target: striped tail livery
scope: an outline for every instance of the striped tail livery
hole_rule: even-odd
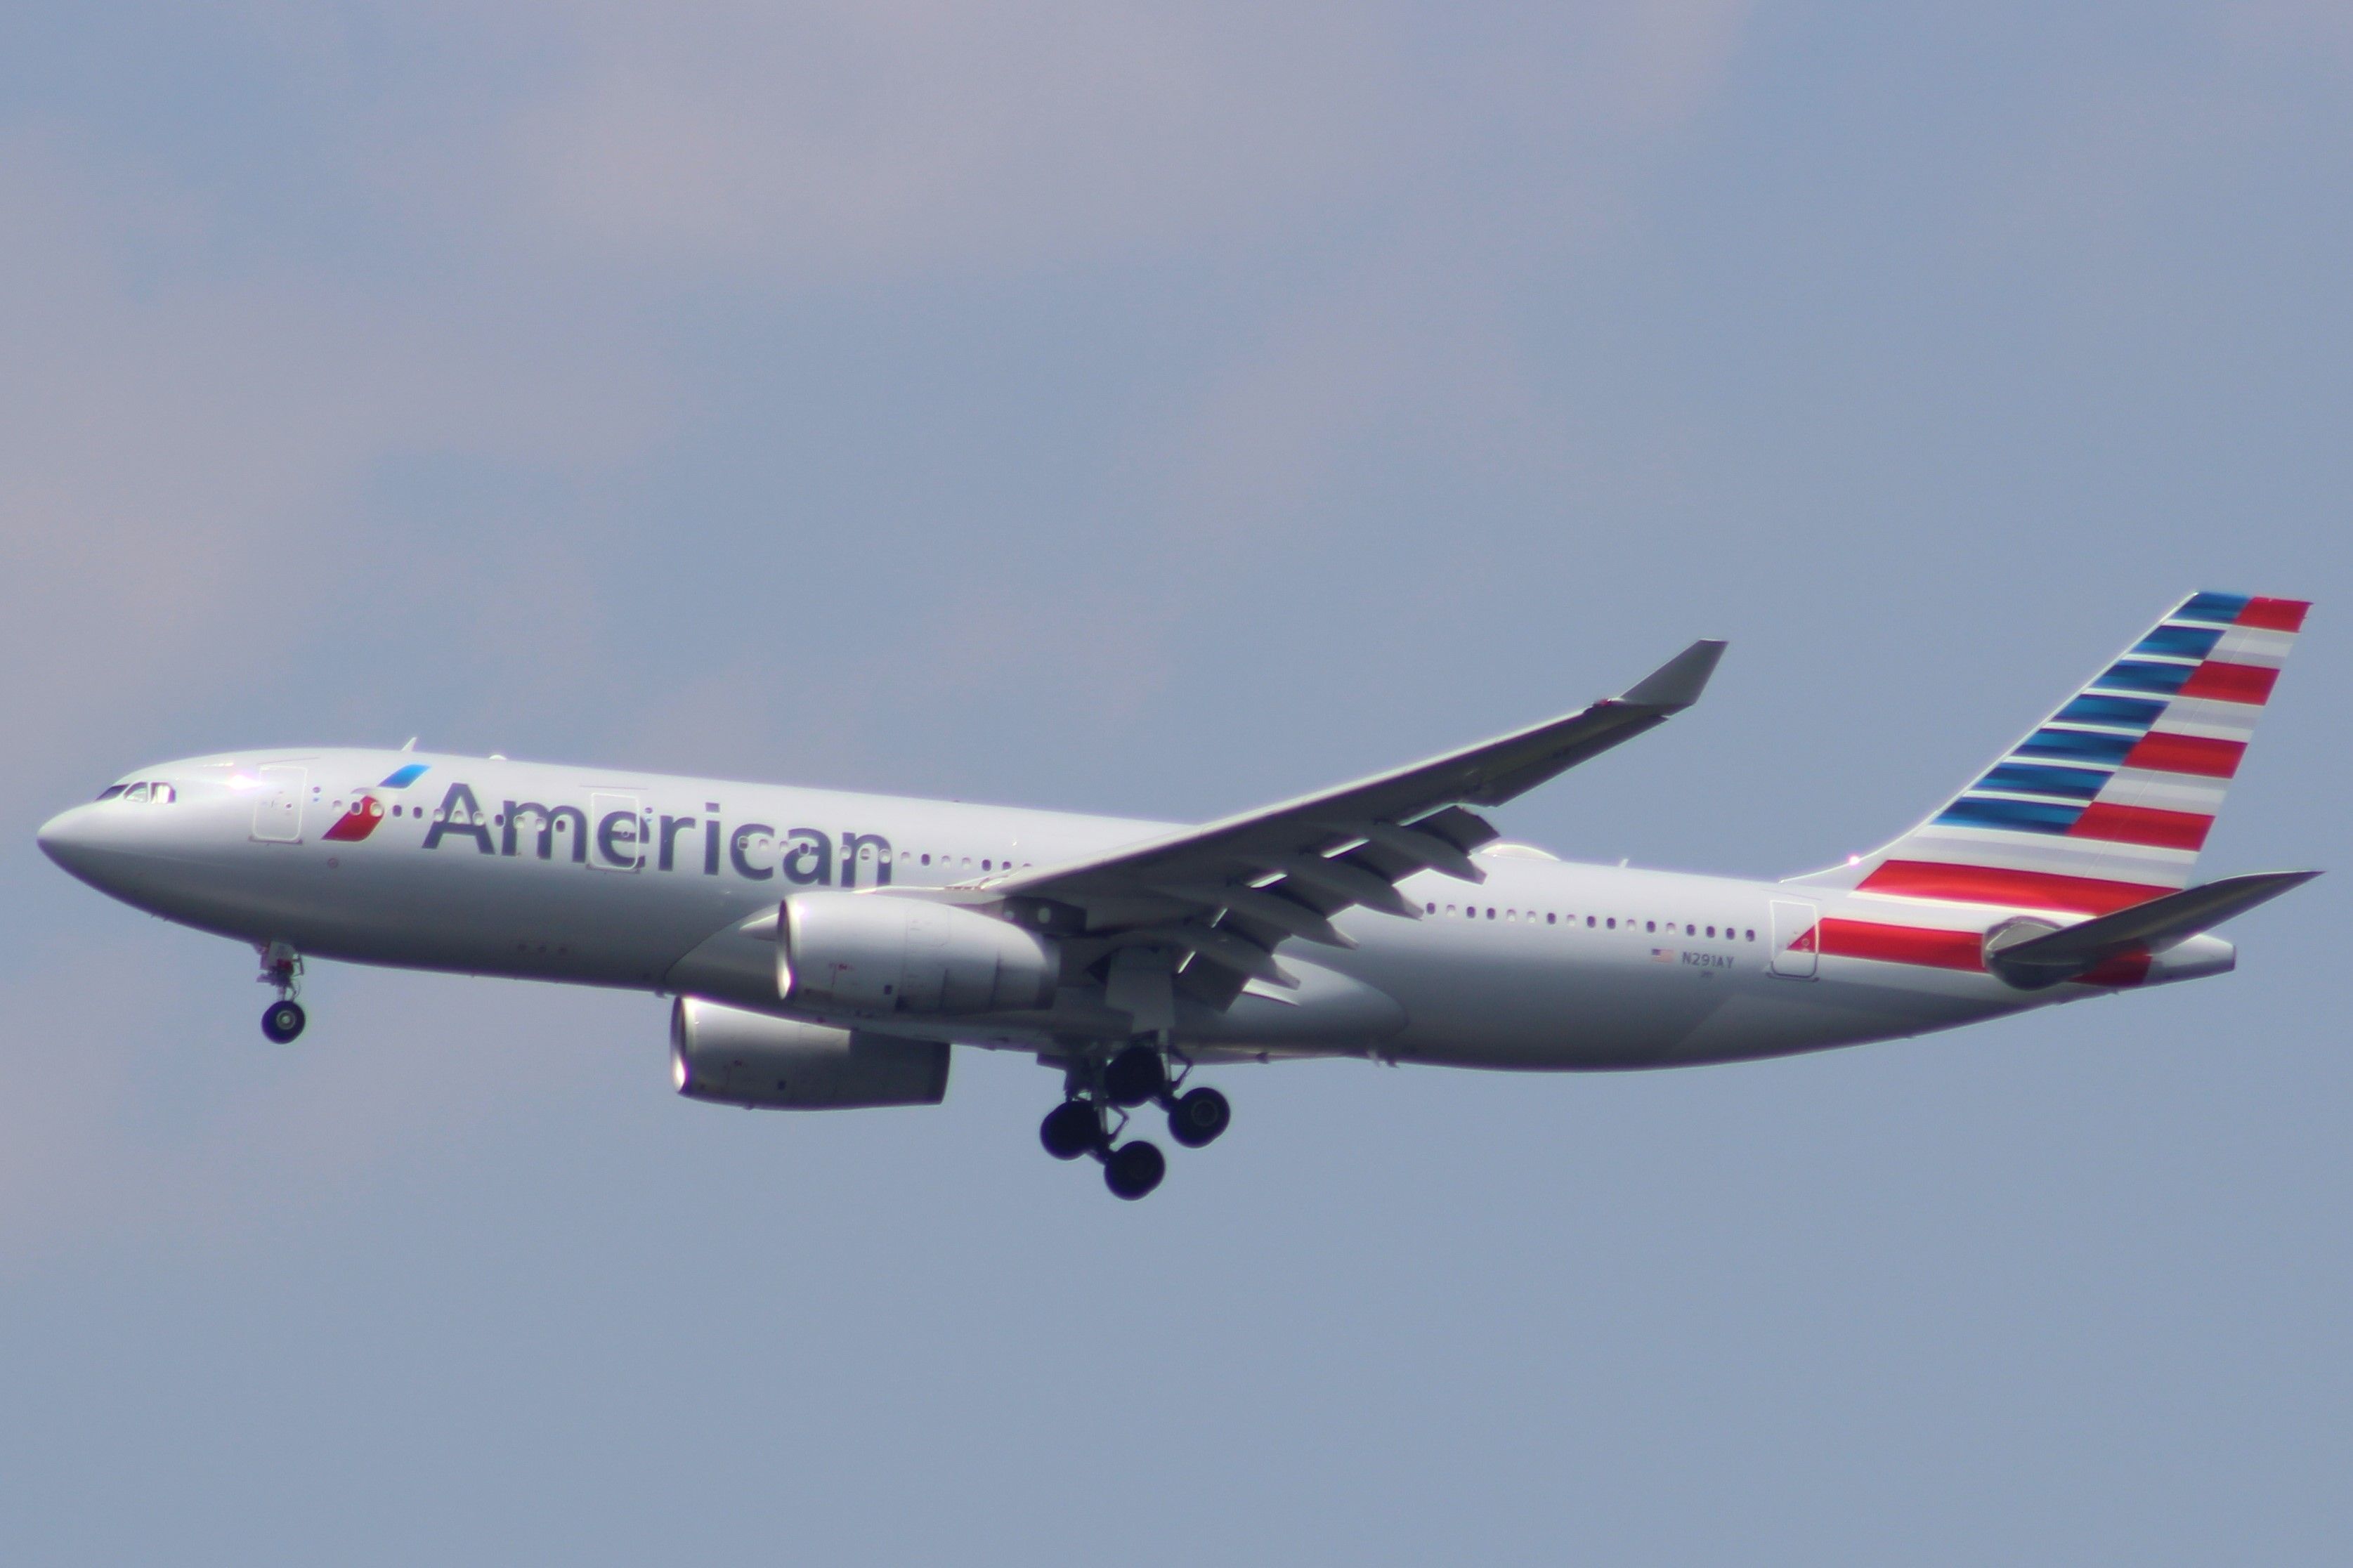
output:
[[[2183,890],[2309,606],[2303,601],[2201,591],[2185,600],[1927,821],[1850,868],[1807,880],[1848,880],[1861,892],[2080,916],[2107,914]]]

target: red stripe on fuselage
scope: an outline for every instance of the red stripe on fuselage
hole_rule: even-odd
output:
[[[2293,633],[2299,631],[2310,605],[2308,602],[2275,598],[2255,597],[2251,599],[2235,618],[2235,625]]]
[[[2094,802],[2067,832],[2069,837],[2195,851],[2201,847],[2214,819],[2206,815]]]
[[[1892,859],[1880,865],[1860,885],[1860,890],[1903,897],[2095,914],[2108,913],[2178,890],[2173,888],[2006,868]]]
[[[2213,700],[2253,705],[2265,704],[2279,675],[2276,669],[2210,658],[2199,665],[2178,692],[2179,697]]]
[[[2245,742],[2152,731],[2141,739],[2123,762],[2126,767],[2228,779],[2233,776],[2246,749]]]
[[[1984,973],[1982,936],[1977,931],[1911,927],[1830,917],[1820,921],[1815,931],[1823,955],[1849,957],[1970,973]],[[2151,964],[2150,955],[2144,951],[2113,956],[2073,979],[2073,983],[2109,987],[2133,986],[2144,984]]]
[[[1844,956],[1972,972],[1982,971],[1982,939],[1978,932],[1900,926],[1827,917],[1820,922],[1820,950],[1825,955]]]

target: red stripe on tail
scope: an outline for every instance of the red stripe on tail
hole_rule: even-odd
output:
[[[2169,887],[1996,868],[1891,859],[1875,868],[1860,885],[1860,890],[1895,896],[2094,914],[2112,912],[2179,889]]]
[[[2069,830],[2070,837],[2194,851],[2201,847],[2214,819],[2206,815],[2094,802]]]
[[[2211,658],[2199,665],[2178,692],[2178,697],[2208,699],[2254,705],[2265,704],[2278,677],[2278,669],[2233,663]]]
[[[2253,597],[2235,618],[2235,625],[2293,633],[2299,631],[2310,605],[2308,602],[2276,598]]]
[[[2151,731],[2137,742],[2124,762],[2123,766],[2224,779],[2232,778],[2246,748],[2245,742]]]

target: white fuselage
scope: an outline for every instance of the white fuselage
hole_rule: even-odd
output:
[[[77,875],[131,904],[207,931],[324,959],[687,994],[824,1023],[778,1001],[772,932],[779,900],[807,888],[939,887],[1076,858],[1167,832],[1165,823],[406,752],[255,752],[166,764],[131,776],[172,786],[170,803],[103,800],[66,812],[42,830],[45,847]],[[1823,921],[1906,931],[1914,949],[1959,951],[2009,911],[1803,886],[1568,863],[1505,845],[1478,854],[1483,884],[1426,872],[1402,884],[1423,919],[1351,909],[1335,921],[1355,949],[1286,942],[1282,963],[1302,982],[1294,990],[1256,981],[1224,1012],[1189,1005],[1178,1016],[1177,1043],[1200,1057],[1345,1055],[1493,1068],[1585,1069],[1664,1067],[1765,1057],[1918,1033],[2103,991],[2078,983],[2024,993],[1979,970],[1791,946]],[[892,1020],[892,1033],[1006,1048],[1043,1051],[1085,1029],[1092,1003],[1080,985],[1047,1012]],[[2229,944],[2202,936],[2162,954],[2143,983],[2214,973],[2231,965]]]

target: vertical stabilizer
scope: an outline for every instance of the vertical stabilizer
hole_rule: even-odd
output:
[[[2303,601],[2207,592],[2188,598],[1930,819],[1870,857],[1796,881],[1897,896],[2081,914],[2104,914],[2184,889],[2309,605]]]

